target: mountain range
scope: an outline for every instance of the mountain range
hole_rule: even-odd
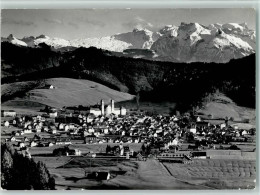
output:
[[[60,38],[52,38],[45,35],[41,35],[37,37],[30,36],[19,39],[11,34],[6,38],[1,38],[1,42],[8,42],[15,45],[34,48],[39,46],[39,44],[44,43],[50,46],[54,51],[70,51],[80,47],[88,48],[90,47],[94,47],[110,51],[112,55],[160,61],[183,62],[189,63],[194,62],[205,62],[226,63],[233,59],[241,58],[249,55],[255,53],[256,45],[256,35],[254,30],[249,29],[245,23],[238,24],[236,23],[218,24],[218,23],[206,26],[196,23],[181,23],[180,26],[168,25],[161,29],[157,32],[153,32],[147,29],[139,28],[134,29],[132,32],[120,33],[115,35],[97,38],[82,38],[71,40],[67,40]]]

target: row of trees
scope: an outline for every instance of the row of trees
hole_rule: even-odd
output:
[[[13,147],[6,143],[2,143],[1,146],[1,188],[8,190],[55,190],[55,180],[50,174],[44,163],[40,161],[36,163],[33,159],[26,158],[21,154],[17,153],[17,152]]]

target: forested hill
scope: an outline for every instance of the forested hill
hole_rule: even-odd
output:
[[[182,63],[162,62],[113,56],[110,52],[94,48],[79,48],[72,51],[64,52],[58,52],[52,51],[50,47],[44,44],[39,48],[19,47],[3,41],[2,46],[2,83],[29,80],[33,80],[56,77],[67,77],[81,79],[87,79],[95,81],[117,90],[134,94],[140,93],[142,99],[157,100],[170,100],[184,103],[184,107],[188,107],[197,105],[201,98],[218,90],[226,94],[239,104],[244,106],[255,107],[255,54],[240,59],[232,60],[228,63],[224,64],[208,63]]]

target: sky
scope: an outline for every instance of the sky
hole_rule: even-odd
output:
[[[221,8],[215,9],[198,9],[192,8],[194,9],[61,9],[57,10],[53,9],[7,9],[1,11],[1,36],[6,37],[11,34],[18,38],[21,38],[25,36],[38,36],[42,34],[52,37],[57,37],[70,40],[72,39],[94,37],[110,36],[118,33],[129,32],[137,27],[146,28],[153,31],[157,31],[166,25],[174,25],[178,26],[182,22],[188,23],[192,22],[196,22],[204,25],[208,25],[214,23],[241,23],[246,22],[249,28],[255,30],[256,22],[256,14],[254,9],[242,8],[229,8],[225,9]]]

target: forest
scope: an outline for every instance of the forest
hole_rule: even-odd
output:
[[[186,63],[164,62],[130,58],[117,56],[110,52],[92,47],[88,48],[80,48],[73,50],[53,51],[53,49],[45,44],[40,44],[38,48],[19,47],[3,41],[2,46],[2,84],[20,81],[32,81],[57,77],[66,77],[80,79],[87,79],[98,82],[116,90],[133,94],[139,94],[142,100],[160,101],[164,100],[177,102],[180,110],[188,110],[195,106],[200,106],[201,100],[216,91],[220,91],[235,101],[238,105],[255,108],[255,95],[256,69],[255,54],[239,59],[234,59],[229,62],[224,64],[210,63]]]

